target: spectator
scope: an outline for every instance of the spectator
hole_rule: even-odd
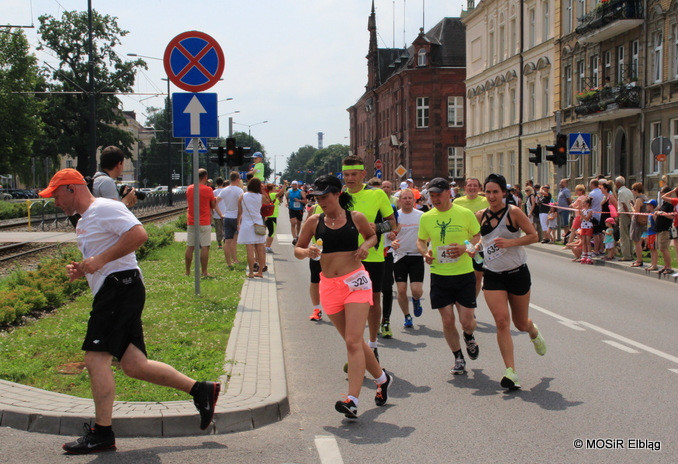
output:
[[[574,210],[574,217],[572,226],[571,230],[576,230],[580,229],[581,225],[581,210],[583,206],[584,201],[587,197],[585,187],[583,184],[578,184],[575,188],[575,192],[576,200],[570,205]]]
[[[552,196],[550,192],[550,186],[546,183],[541,189],[541,194],[538,198],[539,215],[539,219],[542,232],[543,233],[541,243],[548,243],[552,242],[551,234],[548,225],[548,215],[551,208],[549,205],[552,200]]]
[[[102,171],[95,173],[93,177],[92,192],[95,197],[107,198],[122,201],[128,208],[132,208],[138,201],[133,188],[127,187],[120,193],[114,179],[118,178],[122,175],[124,167],[124,155],[121,149],[115,146],[108,146],[101,151],[100,163]]]
[[[262,181],[258,178],[254,177],[247,183],[247,191],[239,198],[238,215],[238,220],[239,230],[237,243],[246,245],[247,256],[249,271],[247,278],[259,277],[263,277],[262,272],[267,271],[266,264],[265,245],[266,233],[260,234],[255,231],[255,225],[264,227],[264,221],[261,215],[261,207],[263,203],[262,193]],[[258,266],[255,272],[255,259]]]
[[[535,221],[533,213],[533,209],[535,205],[536,201],[536,197],[534,193],[534,189],[529,185],[525,187],[525,199],[524,204],[525,208],[525,212],[528,218],[533,225],[535,224]]]
[[[238,264],[236,236],[238,232],[238,226],[237,222],[238,214],[238,202],[243,193],[242,182],[239,172],[234,171],[229,174],[229,185],[219,192],[218,196],[221,200],[220,209],[223,213],[224,219],[223,218],[224,241],[223,249],[226,262],[229,269],[233,269],[234,265]]]
[[[583,202],[581,213],[581,239],[582,247],[581,264],[593,264],[589,250],[591,246],[591,238],[593,234],[593,222],[592,197],[586,197]]]
[[[265,249],[266,253],[273,253],[272,245],[277,227],[277,220],[279,212],[279,205],[286,189],[282,186],[278,186],[275,184],[267,184],[267,191],[271,201],[274,206],[274,210],[272,215],[265,218],[265,224],[267,227],[268,232],[266,240]]]
[[[594,244],[592,252],[594,256],[602,254],[601,252],[602,248],[602,234],[605,227],[601,220],[602,208],[602,204],[604,197],[600,187],[600,181],[597,179],[592,179],[589,184],[589,195],[592,199],[592,203],[591,208],[593,212],[592,220],[593,226],[593,238]]]
[[[218,248],[221,249],[222,247],[222,242],[224,238],[223,227],[223,213],[220,208],[220,203],[222,200],[219,196],[219,192],[223,191],[224,185],[224,180],[219,176],[216,180],[216,188],[212,191],[215,197],[216,203],[215,209],[212,213],[212,220],[215,231]]]
[[[643,258],[642,254],[643,250],[642,243],[642,233],[646,230],[648,219],[646,214],[638,214],[632,216],[630,230],[630,239],[633,241],[635,249],[636,259],[630,267],[643,267]],[[632,185],[631,190],[634,196],[633,205],[633,212],[640,213],[645,213],[647,208],[645,202],[648,200],[644,193],[643,183],[637,182]]]
[[[571,193],[568,187],[569,178],[562,178],[559,183],[559,189],[557,200],[557,205],[562,208],[569,208],[572,202]],[[570,232],[569,224],[570,222],[571,212],[566,209],[559,209],[558,212],[560,219],[560,224],[562,229],[564,243],[566,241]]]
[[[673,195],[678,196],[678,186],[666,194],[662,195],[662,199],[666,202],[670,202],[674,209],[674,214],[672,227],[669,230],[669,238],[673,241],[674,251],[677,255],[677,261],[678,259],[678,215],[676,213],[678,202],[678,198],[671,197]],[[672,276],[674,277],[678,277],[677,273]]]
[[[606,253],[605,260],[613,260],[615,256],[615,247],[614,230],[615,220],[609,216],[605,221],[606,227],[607,227],[604,233],[604,237],[603,242]]]
[[[604,225],[607,219],[613,217],[613,218],[617,216],[617,212],[618,202],[616,197],[613,191],[613,185],[611,181],[600,181],[599,185],[604,197],[602,202],[601,209],[602,207],[601,220]]]
[[[662,254],[664,262],[664,267],[658,272],[661,274],[673,274],[671,262],[671,256],[669,251],[670,237],[670,232],[673,222],[672,214],[675,209],[671,201],[664,200],[664,196],[673,191],[666,185],[660,191],[662,203],[658,210],[655,212],[656,232],[657,232],[656,247]]]
[[[621,261],[628,261],[632,260],[631,242],[630,235],[630,228],[632,217],[628,214],[624,214],[633,211],[633,193],[625,185],[625,178],[620,176],[615,179],[615,185],[617,189],[618,201],[617,208],[620,214],[619,215],[620,246],[621,252]]]
[[[573,254],[575,258],[571,261],[579,262],[582,254],[582,244],[581,229],[572,229],[574,233],[571,233],[570,238],[564,249],[569,249]]]
[[[656,224],[654,214],[653,214],[658,204],[656,200],[652,199],[652,200],[645,201],[646,209],[649,214],[648,218],[646,236],[646,240],[647,246],[650,252],[651,262],[650,267],[646,270],[651,271],[658,271],[658,256],[656,244]]]
[[[208,177],[207,169],[199,168],[199,209],[198,213],[200,254],[201,275],[204,277],[208,276],[208,271],[209,250],[211,243],[211,212],[216,210],[223,220],[223,215],[216,208],[216,201],[212,189],[207,185]],[[187,237],[187,246],[185,254],[185,267],[186,275],[190,275],[190,271],[195,247],[195,231],[194,222],[195,218],[193,198],[194,188],[194,183],[187,187],[186,196],[188,206],[187,215],[188,232]]]

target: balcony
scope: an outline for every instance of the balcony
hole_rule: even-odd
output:
[[[588,89],[578,94],[576,99],[580,102],[574,109],[575,113],[581,118],[593,121],[601,121],[622,118],[634,115],[640,113],[641,88],[634,83]]]
[[[598,43],[611,38],[628,31],[643,24],[644,20],[643,3],[639,0],[610,0],[599,3],[594,10],[579,19],[579,25],[574,32],[580,35],[579,42],[584,43]]]

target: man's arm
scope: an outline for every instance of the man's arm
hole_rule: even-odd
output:
[[[142,225],[137,224],[120,236],[119,240],[116,243],[100,254],[88,258],[77,264],[78,270],[86,274],[97,272],[106,264],[129,254],[137,250],[146,241],[148,237],[147,233]]]

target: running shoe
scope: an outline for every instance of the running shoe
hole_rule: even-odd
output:
[[[309,319],[313,321],[321,321],[322,317],[322,311],[319,309],[314,307],[313,314],[309,316]]]
[[[375,404],[378,406],[383,406],[386,404],[388,397],[388,389],[392,383],[394,378],[384,370],[387,378],[386,381],[381,384],[377,384],[377,388],[375,396]]]
[[[193,401],[200,414],[200,429],[204,430],[209,426],[213,419],[214,411],[219,395],[221,387],[221,384],[216,382],[207,382],[203,381],[198,383],[196,392],[193,397]]]
[[[408,314],[408,315],[405,316],[404,324],[404,328],[411,328],[413,327],[413,323],[412,316]]]
[[[422,315],[423,309],[421,305],[420,299],[416,299],[412,298],[413,308],[413,312],[415,317],[419,317]]]
[[[479,355],[479,347],[477,343],[473,334],[466,334],[464,331],[463,336],[466,346],[466,350],[471,360],[476,360]]]
[[[516,373],[513,368],[510,367],[506,369],[504,376],[501,380],[500,384],[501,386],[510,390],[516,390],[521,388],[518,377]]]
[[[265,251],[267,252],[265,253],[273,253],[273,251],[271,247],[266,247]]]
[[[335,404],[335,410],[345,415],[345,417],[354,419],[357,418],[357,407],[353,401],[347,398],[346,400],[342,401],[337,401]]]
[[[453,367],[450,372],[452,373],[450,374],[458,375],[466,373],[466,366],[465,359],[463,358],[455,358],[455,363]]]
[[[536,352],[541,356],[543,356],[546,352],[546,346],[545,341],[540,332],[536,324],[533,324],[535,328],[538,332],[537,336],[534,339],[530,339],[533,344]]]
[[[259,265],[256,261],[253,266],[253,271],[256,272],[254,273],[259,272]]]
[[[107,436],[103,436],[102,434],[95,433],[94,429],[88,423],[84,423],[83,428],[85,433],[82,437],[72,442],[66,443],[61,447],[67,454],[86,454],[104,451],[111,451],[116,449],[115,442],[115,437],[113,433]]]
[[[380,333],[383,338],[388,339],[392,338],[393,333],[392,332],[390,328],[390,324],[389,322],[385,322],[381,324]]]
[[[296,245],[298,239],[297,238],[293,238],[292,245]]]

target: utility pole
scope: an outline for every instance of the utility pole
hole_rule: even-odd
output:
[[[97,170],[96,153],[97,144],[96,137],[96,106],[95,93],[94,70],[93,33],[92,4],[91,0],[88,0],[88,50],[89,92],[89,120],[88,124],[89,136],[88,150],[87,157],[84,164],[80,170],[83,175],[93,174]]]

